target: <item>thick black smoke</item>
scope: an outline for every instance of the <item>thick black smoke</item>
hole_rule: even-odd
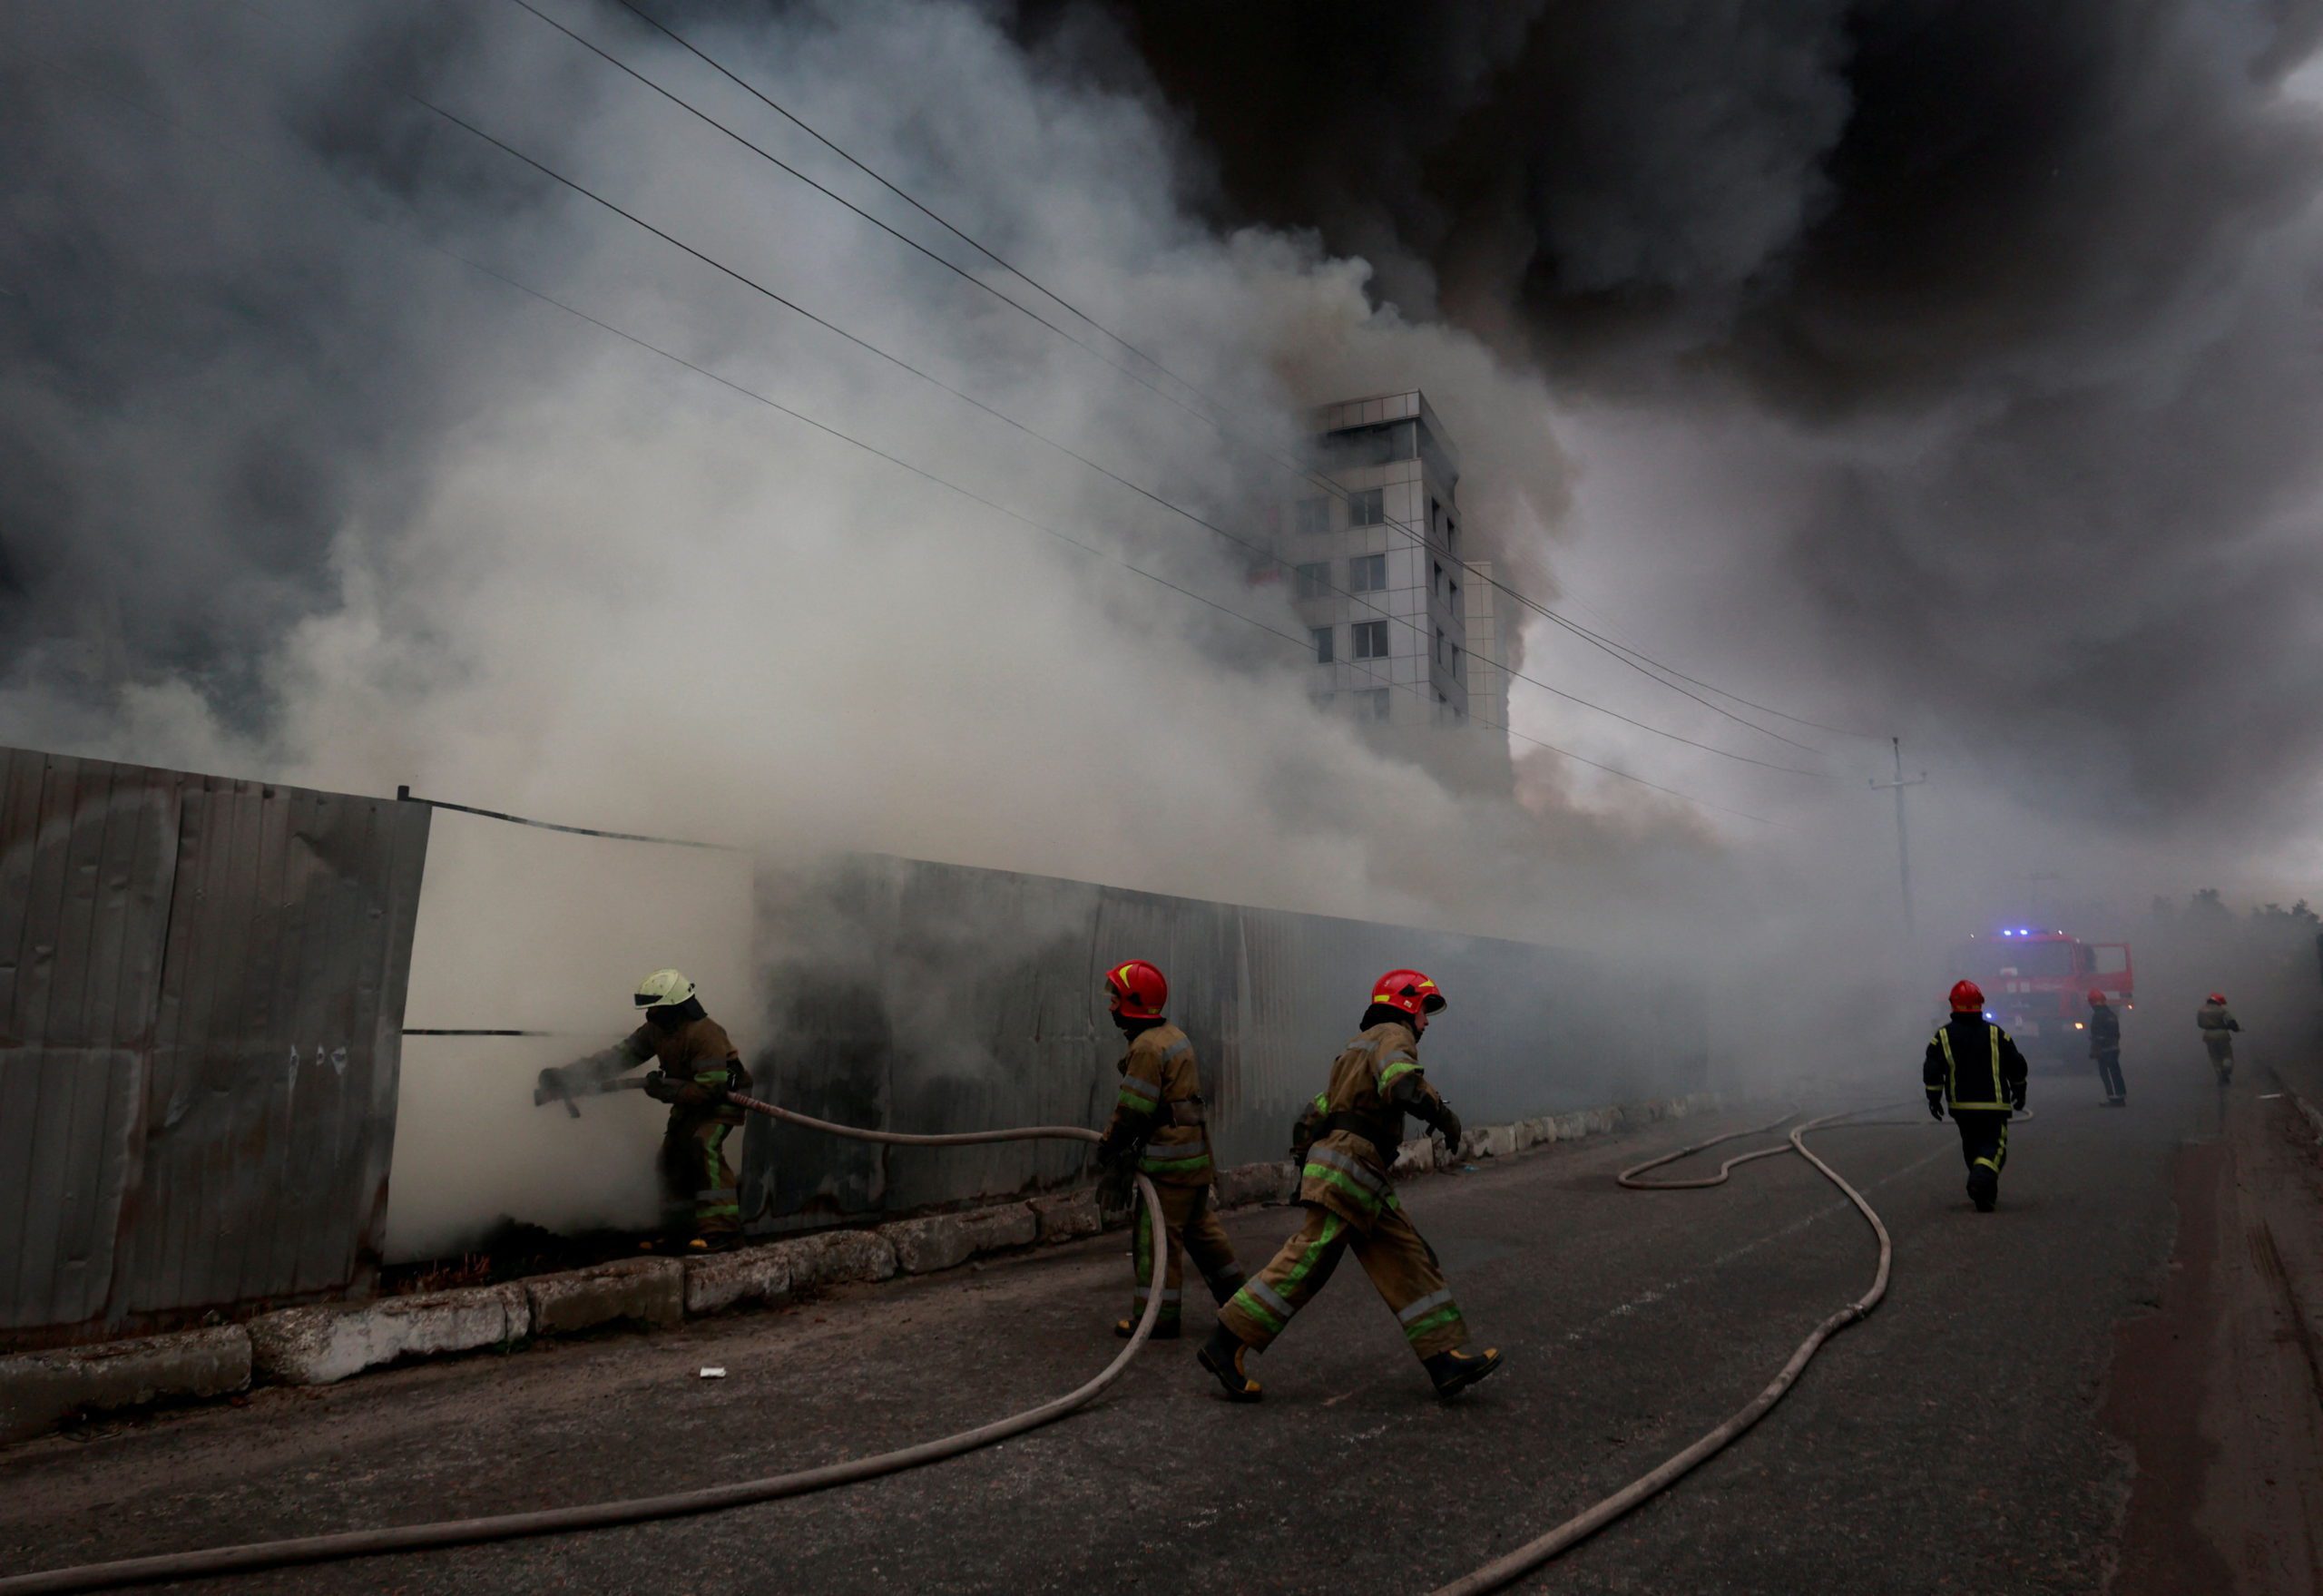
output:
[[[2197,820],[2265,827],[2304,817],[2323,749],[2316,598],[2323,586],[2313,464],[2323,405],[2312,297],[2322,164],[2315,109],[2285,82],[2314,49],[2323,10],[2314,0],[2077,0],[2037,6],[1938,0],[1708,0],[1229,5],[1094,0],[1028,10],[1027,28],[1082,39],[1113,29],[1211,152],[1224,215],[1318,227],[1333,245],[1369,255],[1383,295],[1458,319],[1539,363],[1563,391],[1718,421],[1751,414],[1787,441],[1793,515],[1761,576],[1730,592],[1738,614],[1804,609],[1777,647],[1738,624],[1714,641],[1742,663],[1806,651],[1793,676],[1831,672],[1854,717],[1975,759],[2016,799],[2134,832]]]

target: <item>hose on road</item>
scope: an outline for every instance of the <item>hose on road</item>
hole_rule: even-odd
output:
[[[1158,1288],[1148,1293],[1144,1312],[1127,1344],[1110,1364],[1083,1385],[1036,1407],[953,1435],[867,1457],[802,1471],[672,1493],[515,1513],[292,1538],[123,1560],[0,1578],[0,1596],[95,1591],[619,1526],[711,1513],[797,1495],[906,1470],[989,1445],[1060,1419],[1088,1403],[1116,1381],[1148,1341],[1164,1297]],[[819,1120],[738,1094],[730,1101],[750,1111],[853,1140],[919,1147],[951,1147],[1027,1140],[1100,1141],[1099,1133],[1079,1126],[1053,1126],[946,1134],[916,1134],[862,1130]],[[1137,1196],[1153,1219],[1155,1279],[1165,1277],[1170,1242],[1155,1190],[1142,1173],[1136,1179]]]
[[[1817,1325],[1769,1384],[1741,1409],[1659,1466],[1545,1533],[1432,1592],[1430,1596],[1468,1596],[1505,1587],[1660,1493],[1744,1434],[1782,1398],[1828,1337],[1872,1313],[1886,1295],[1892,1264],[1892,1242],[1882,1221],[1858,1191],[1805,1144],[1806,1134],[1876,1110],[1864,1109],[1820,1117],[1793,1128],[1786,1143],[1726,1160],[1715,1176],[1655,1182],[1639,1180],[1646,1171],[1740,1138],[1771,1131],[1796,1116],[1794,1110],[1766,1124],[1723,1134],[1627,1168],[1616,1176],[1619,1185],[1631,1190],[1692,1190],[1724,1184],[1736,1166],[1795,1150],[1840,1190],[1870,1226],[1878,1244],[1877,1268],[1870,1289]],[[1911,1124],[1910,1120],[1859,1122],[1863,1124]]]

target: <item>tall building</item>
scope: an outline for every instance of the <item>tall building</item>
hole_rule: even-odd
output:
[[[1291,570],[1296,607],[1309,628],[1314,651],[1309,687],[1318,702],[1343,710],[1359,720],[1403,724],[1460,723],[1469,716],[1465,570],[1456,556],[1461,539],[1456,497],[1459,460],[1434,412],[1418,390],[1326,404],[1310,416],[1318,451],[1318,467],[1341,492],[1315,494],[1294,504],[1283,541],[1283,559]]]
[[[1326,404],[1309,414],[1319,470],[1340,491],[1315,494],[1294,504],[1281,540],[1283,561],[1291,569],[1294,605],[1309,630],[1313,652],[1309,688],[1318,703],[1367,722],[1475,730],[1497,756],[1481,761],[1485,769],[1506,769],[1507,677],[1495,662],[1504,657],[1503,612],[1489,583],[1490,565],[1469,565],[1458,500],[1459,455],[1426,397],[1417,389]]]

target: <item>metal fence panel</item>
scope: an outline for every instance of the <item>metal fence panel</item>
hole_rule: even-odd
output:
[[[375,1262],[383,1229],[406,974],[429,820],[426,807],[0,749],[0,1326],[18,1344],[178,1322],[205,1309],[309,1297],[359,1286]]]
[[[1171,984],[1171,1017],[1189,1032],[1202,1061],[1214,1147],[1228,1164],[1279,1156],[1291,1123],[1361,1018],[1372,979],[1387,968],[1419,966],[1443,984],[1454,1005],[1424,1048],[1431,1076],[1470,1121],[1485,1122],[1700,1088],[1708,1070],[1700,998],[1684,981],[1630,974],[1570,950],[1142,893],[1070,881],[887,857],[854,857],[805,872],[762,867],[759,891],[768,992],[762,1043],[751,1062],[760,1091],[790,1106],[843,1122],[910,1131],[1056,1122],[1102,1126],[1115,1098],[1112,1064],[1122,1051],[1099,985],[1112,962],[1142,955],[1162,964]],[[1034,1190],[1073,1179],[1086,1153],[1070,1143],[937,1151],[876,1147],[755,1125],[744,1153],[745,1209],[760,1230]]]

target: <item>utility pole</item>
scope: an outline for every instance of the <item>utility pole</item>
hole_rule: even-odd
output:
[[[1909,780],[1905,779],[1899,738],[1891,738],[1895,764],[1895,779],[1886,784],[1872,779],[1868,784],[1873,790],[1892,789],[1895,795],[1902,909],[1905,929],[1908,938],[1914,932],[1904,793],[1906,787],[1926,783],[1926,771]]]

